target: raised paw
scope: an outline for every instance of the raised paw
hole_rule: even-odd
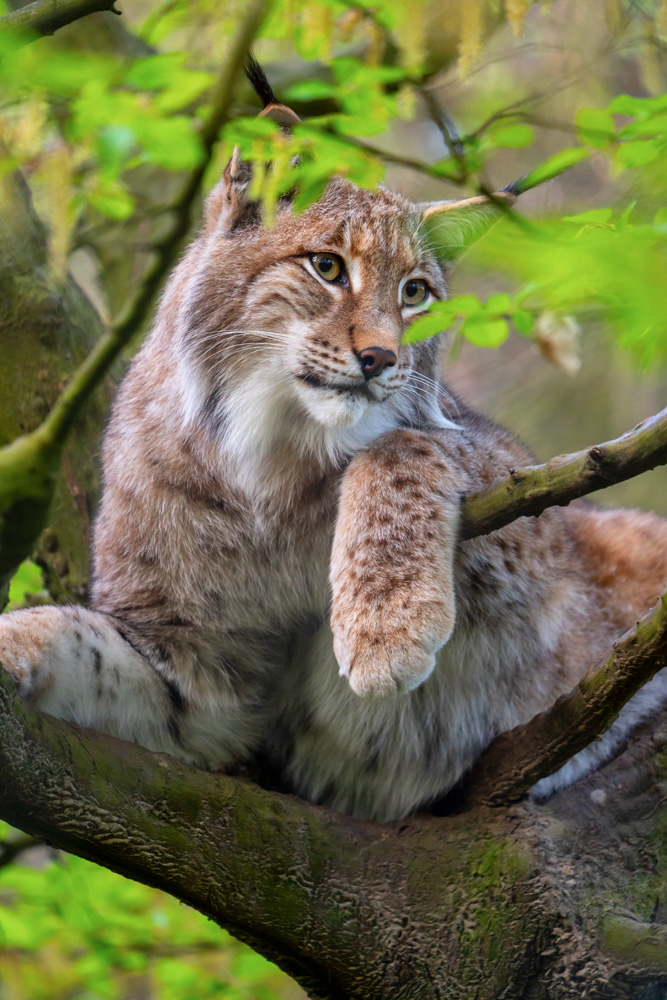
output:
[[[331,619],[335,653],[342,675],[347,676],[352,689],[360,695],[381,697],[417,688],[435,668],[435,655],[451,635],[455,620],[453,559],[457,540],[460,476],[451,468],[434,442],[418,431],[395,431],[382,436],[366,451],[354,458],[343,478],[331,560],[332,608]]]
[[[353,691],[363,697],[382,698],[415,689],[429,677],[435,667],[437,651],[448,641],[454,626],[455,608],[453,597],[441,593],[428,600],[407,600],[399,594],[387,595],[381,606],[343,608],[343,601],[335,601],[332,616],[334,650],[342,676],[346,676]]]

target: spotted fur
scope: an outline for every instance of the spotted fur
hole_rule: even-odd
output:
[[[439,797],[456,783],[495,734],[525,721],[572,687],[603,649],[652,605],[667,580],[667,523],[649,515],[574,507],[519,520],[492,535],[457,544],[458,500],[530,458],[509,434],[455,401],[438,382],[440,338],[410,346],[401,339],[416,310],[401,305],[401,289],[410,277],[426,281],[436,299],[446,297],[446,269],[422,224],[423,211],[389,191],[366,192],[337,179],[301,217],[282,204],[273,229],[263,228],[256,206],[246,201],[248,170],[235,156],[210,198],[202,232],[170,278],[154,327],[119,391],[104,445],[104,494],[94,533],[92,610],[49,607],[7,615],[0,620],[0,657],[26,698],[47,712],[210,768],[229,768],[267,752],[287,788],[342,811],[378,819],[397,818]],[[665,671],[634,700],[611,734],[540,789],[545,794],[594,766],[667,694]],[[335,253],[344,261],[346,280],[332,285],[315,272],[310,254]],[[396,361],[366,380],[362,352],[380,348]]]

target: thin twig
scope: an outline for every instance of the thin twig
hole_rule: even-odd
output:
[[[667,462],[667,407],[617,439],[600,444],[575,453],[558,456],[543,464],[510,471],[509,475],[481,491],[463,498],[461,539],[487,534],[523,516],[537,515],[550,506],[565,506],[574,499],[641,474]]]
[[[116,14],[121,14],[114,7],[115,0],[37,0],[0,18],[0,55],[28,44],[37,37],[53,35],[57,30],[90,14],[103,11],[110,11]]]
[[[554,773],[576,754],[607,731],[627,701],[662,668],[667,667],[667,592],[651,612],[617,642],[599,667],[589,672],[570,693],[561,697],[549,710],[536,716],[529,722],[497,737],[486,750],[473,769],[470,784],[470,801],[487,805],[505,805],[524,796],[536,782]]]

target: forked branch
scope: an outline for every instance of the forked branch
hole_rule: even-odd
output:
[[[529,722],[497,737],[479,759],[473,770],[470,786],[470,802],[496,806],[508,804],[523,797],[537,781],[554,773],[577,753],[607,731],[626,702],[661,669],[667,667],[667,592],[651,612],[617,642],[600,666],[592,669],[570,693],[561,697],[549,710],[536,716]]]

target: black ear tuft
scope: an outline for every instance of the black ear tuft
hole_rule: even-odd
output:
[[[245,73],[248,80],[263,104],[264,109],[270,105],[278,105],[280,103],[271,86],[263,70],[252,54],[249,54],[246,60],[245,69]]]

